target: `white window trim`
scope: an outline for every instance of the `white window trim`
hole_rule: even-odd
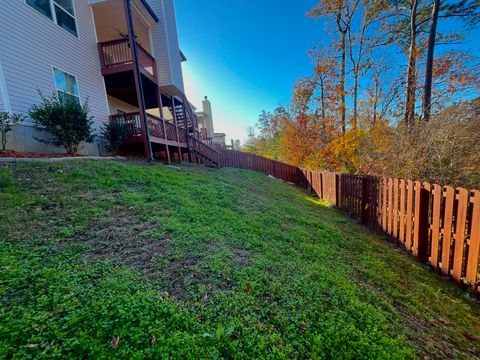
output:
[[[61,6],[60,5],[56,3],[54,5],[54,0],[47,0],[49,1],[50,9],[52,14],[52,18],[51,20],[48,16],[44,15],[34,8],[28,4],[27,5],[27,0],[24,0],[24,4],[29,8],[35,12],[37,14],[41,15],[42,18],[46,18],[48,20],[52,22],[64,31],[78,39],[80,39],[80,35],[78,27],[78,21],[76,16],[77,12],[77,10],[75,4],[75,0],[72,0],[72,3],[74,15],[72,15]],[[67,13],[67,15],[72,17],[75,21],[75,26],[77,34],[76,35],[65,29],[61,26],[58,24],[55,10],[55,6],[57,6],[62,10]]]
[[[59,91],[67,94],[74,97],[78,97],[80,105],[81,103],[82,105],[82,100],[80,90],[80,84],[76,75],[62,69],[62,68],[52,65],[51,64],[51,68],[54,86],[57,95]],[[67,74],[75,78],[75,81],[77,86],[78,92],[78,96],[58,89],[57,86],[55,78],[55,69],[62,72]]]
[[[9,96],[5,77],[1,60],[0,61],[0,90],[4,107],[6,112],[12,112],[12,110]]]

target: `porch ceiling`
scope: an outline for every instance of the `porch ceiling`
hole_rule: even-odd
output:
[[[135,87],[135,83],[133,71],[127,71],[108,75],[104,75],[107,94],[127,103],[133,106],[138,107],[137,97]],[[155,84],[142,74],[142,80],[144,91],[145,101],[147,109],[157,108],[158,104],[156,84]]]

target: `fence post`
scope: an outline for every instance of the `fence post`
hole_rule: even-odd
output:
[[[428,241],[429,221],[428,217],[429,213],[429,191],[424,188],[420,182],[416,182],[416,194],[415,215],[414,238],[414,255],[418,257],[421,262],[428,262]]]
[[[361,203],[361,223],[364,225],[368,226],[370,222],[369,215],[369,189],[368,187],[369,183],[368,178],[364,177],[361,178],[362,182]]]
[[[334,182],[333,182],[335,198],[335,203],[334,205],[338,207],[340,203],[341,197],[341,187],[339,183],[340,181],[340,175],[337,173],[335,173],[334,176]]]

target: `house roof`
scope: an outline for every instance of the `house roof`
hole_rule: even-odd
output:
[[[158,23],[159,22],[159,18],[158,17],[148,3],[147,0],[140,0],[140,1],[144,6],[155,21],[156,22]]]

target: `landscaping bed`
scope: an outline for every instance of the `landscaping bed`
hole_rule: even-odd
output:
[[[459,288],[430,271],[397,248],[296,187],[254,172],[228,168],[219,170],[181,164],[181,169],[138,162],[85,162],[0,164],[0,358],[261,358],[390,359],[425,358],[472,359],[480,357],[480,305]]]
[[[45,154],[41,153],[19,152],[11,150],[7,150],[3,151],[0,151],[0,158],[55,158],[72,157],[81,156],[79,155],[75,155],[63,153],[59,154],[60,153],[51,153]]]

